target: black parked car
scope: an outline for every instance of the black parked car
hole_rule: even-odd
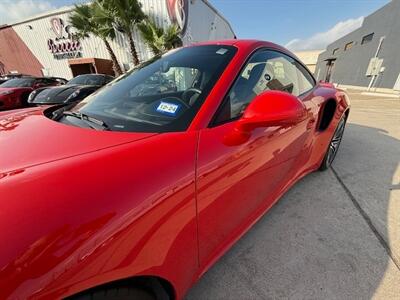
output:
[[[67,104],[80,101],[101,87],[114,79],[114,77],[108,75],[98,74],[86,74],[77,76],[69,81],[64,85],[52,88],[46,88],[38,89],[34,91],[30,94],[28,99],[28,103],[35,105],[63,104]]]

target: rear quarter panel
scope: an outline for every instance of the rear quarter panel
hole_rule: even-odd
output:
[[[348,95],[344,91],[337,89],[331,84],[320,83],[314,92],[313,102],[317,106],[318,114],[318,119],[313,130],[314,134],[313,143],[311,147],[312,151],[307,165],[307,169],[312,170],[319,168],[321,162],[327,150],[333,135],[340,120],[350,108],[350,101]],[[318,127],[323,111],[325,104],[330,100],[334,100],[336,103],[336,109],[332,120],[327,128],[322,131],[318,130]]]

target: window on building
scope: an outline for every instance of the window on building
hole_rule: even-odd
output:
[[[346,51],[352,48],[353,46],[353,42],[350,42],[346,44],[344,50]]]
[[[337,53],[339,50],[339,48],[335,48],[332,53],[333,55],[337,54]]]
[[[369,34],[363,37],[362,40],[361,44],[364,44],[369,42],[372,41],[374,34],[375,33],[370,33],[372,34]]]

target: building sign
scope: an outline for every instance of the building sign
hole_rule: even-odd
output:
[[[50,20],[51,25],[51,29],[56,36],[54,39],[50,38],[47,42],[49,51],[52,53],[55,59],[64,59],[77,58],[82,57],[82,47],[80,41],[72,34],[70,25],[66,26],[64,22],[61,18],[56,17]]]
[[[181,30],[181,34],[182,36],[185,34],[187,25],[188,17],[188,0],[166,0],[167,7],[168,9],[168,13],[172,23],[178,25]]]

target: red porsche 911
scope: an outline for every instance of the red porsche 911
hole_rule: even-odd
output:
[[[289,51],[272,43],[247,39],[204,43],[182,48],[154,58],[115,80],[77,104],[66,107],[38,107],[0,114],[0,299],[182,299],[190,287],[296,182],[308,173],[329,168],[338,150],[349,111],[348,95],[329,84],[316,82],[309,70]]]

